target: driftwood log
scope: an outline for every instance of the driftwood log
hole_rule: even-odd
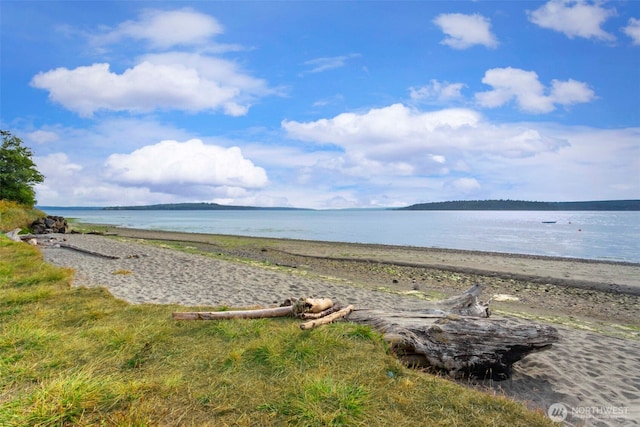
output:
[[[296,317],[302,317],[305,313],[320,314],[325,313],[325,315],[330,314],[334,304],[330,299],[324,298],[307,298],[293,299],[286,299],[283,306],[271,308],[244,310],[209,312],[176,312],[172,313],[172,317],[176,320],[214,320],[237,319],[253,319],[264,318],[285,317],[289,316]]]
[[[479,302],[477,298],[482,288],[477,284],[460,296],[429,304],[424,310],[404,312],[389,312],[378,310],[356,310],[348,317],[349,321],[368,325],[381,332],[395,354],[409,364],[418,367],[429,367],[448,372],[452,377],[463,377],[467,376],[500,380],[508,378],[513,364],[530,353],[547,349],[559,339],[557,330],[551,326],[517,322],[512,320],[496,318],[489,319],[489,311],[488,306]]]
[[[172,317],[176,320],[217,320],[240,319],[247,319],[268,318],[292,316],[293,314],[293,306],[285,306],[283,307],[279,307],[262,309],[248,310],[225,311],[211,312],[176,312],[172,313]]]

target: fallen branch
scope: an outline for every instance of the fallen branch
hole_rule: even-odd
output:
[[[59,243],[58,246],[62,248],[68,249],[76,251],[90,255],[104,258],[109,259],[120,259],[120,257],[116,256],[108,255],[93,251],[77,247],[77,246],[72,245],[64,243]]]
[[[349,305],[343,309],[316,320],[314,320],[300,324],[300,328],[303,330],[307,330],[322,325],[331,323],[336,320],[344,317],[350,314],[354,309],[354,305]]]
[[[216,320],[239,319],[245,319],[268,318],[292,316],[293,312],[293,306],[286,306],[284,307],[279,307],[263,309],[249,310],[226,311],[212,312],[176,312],[172,313],[172,317],[176,320]]]
[[[342,306],[338,304],[334,305],[334,306],[322,311],[318,313],[303,313],[300,315],[301,319],[307,320],[318,319],[326,316],[336,312],[342,309]]]

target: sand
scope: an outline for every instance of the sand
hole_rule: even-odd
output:
[[[466,381],[468,385],[507,395],[545,412],[561,403],[568,411],[566,425],[640,426],[640,265],[472,252],[369,245],[360,245],[269,239],[236,239],[243,244],[229,245],[229,236],[201,235],[117,229],[116,233],[128,239],[78,234],[52,235],[53,243],[60,242],[119,258],[108,259],[64,248],[41,246],[46,262],[76,269],[75,286],[104,286],[116,297],[135,304],[142,303],[240,307],[277,305],[286,298],[308,296],[326,297],[361,308],[419,309],[424,297],[455,295],[477,281],[485,285],[486,298],[493,297],[494,316],[516,318],[523,322],[554,322],[562,339],[549,350],[529,355],[515,365],[512,378],[506,381],[489,383]],[[214,256],[187,253],[158,245],[145,244],[141,238],[183,241]]]

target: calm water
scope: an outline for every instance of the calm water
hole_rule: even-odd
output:
[[[563,212],[531,211],[397,211],[375,210],[299,211],[110,211],[86,209],[44,208],[47,214],[75,218],[82,222],[106,224],[134,228],[298,239],[402,245],[530,254],[634,262],[640,262],[640,212]],[[551,225],[542,221],[557,221]]]

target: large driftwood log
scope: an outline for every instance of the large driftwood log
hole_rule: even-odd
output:
[[[478,302],[477,297],[481,290],[481,286],[475,285],[461,296],[430,304],[425,310],[393,313],[380,310],[356,310],[349,317],[349,321],[369,325],[383,334],[392,351],[409,364],[420,367],[430,367],[448,372],[451,376],[458,377],[470,376],[500,380],[508,378],[513,364],[531,352],[540,351],[548,348],[559,339],[557,330],[549,325],[540,325],[532,323],[521,323],[506,319],[488,319],[488,307]]]
[[[210,312],[176,312],[172,313],[172,317],[176,320],[213,320],[236,319],[246,319],[269,318],[291,316],[293,313],[293,306],[285,306],[283,307],[279,307],[263,309]]]

